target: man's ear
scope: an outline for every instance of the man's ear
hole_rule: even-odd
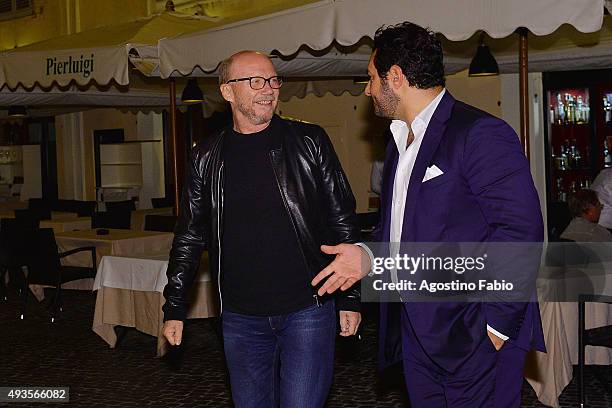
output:
[[[228,84],[222,84],[221,86],[220,84],[220,89],[222,97],[228,102],[232,102],[234,101],[233,88]]]
[[[401,68],[397,65],[393,65],[389,68],[386,79],[388,83],[390,83],[392,88],[397,89],[401,88],[406,81],[406,79]]]

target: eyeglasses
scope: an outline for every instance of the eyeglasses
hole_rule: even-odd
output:
[[[278,89],[282,86],[283,78],[279,76],[274,76],[266,79],[266,78],[257,76],[253,77],[247,77],[235,79],[227,80],[226,85],[233,82],[248,81],[250,86],[253,90],[260,90],[264,88],[266,83],[268,83],[272,89]]]

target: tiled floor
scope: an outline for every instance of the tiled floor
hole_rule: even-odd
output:
[[[65,291],[64,311],[54,325],[47,320],[48,314],[44,304],[29,303],[26,321],[18,320],[20,304],[15,291],[9,291],[9,301],[0,302],[0,386],[70,386],[70,405],[88,407],[231,407],[223,356],[214,321],[198,320],[188,322],[183,348],[161,359],[154,357],[156,339],[129,328],[118,349],[110,349],[91,329],[95,299],[93,293]],[[329,398],[328,407],[406,407],[407,399],[403,391],[401,377],[390,375],[382,381],[376,375],[376,324],[369,315],[364,328],[364,337],[361,342],[338,340],[334,385]],[[612,397],[595,377],[601,377],[608,385],[612,384],[612,367],[589,367],[587,371],[588,393],[592,407],[612,407]],[[573,382],[563,394],[561,399],[563,408],[576,406],[576,388]],[[522,407],[540,407],[531,388],[525,382]],[[20,407],[41,405],[22,403]]]

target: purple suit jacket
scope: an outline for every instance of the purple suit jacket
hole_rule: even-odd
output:
[[[423,139],[410,179],[405,208],[402,232],[402,242],[541,242],[543,238],[543,225],[539,202],[527,161],[516,134],[510,126],[503,121],[455,99],[446,91],[431,119]],[[402,352],[400,318],[403,306],[419,342],[429,357],[440,367],[452,371],[471,355],[486,335],[487,324],[506,335],[521,348],[545,350],[538,303],[381,303],[380,340],[379,363],[384,367],[400,360]],[[381,199],[381,222],[378,239],[382,242],[389,242],[393,185],[399,157],[396,144],[392,141],[387,145]],[[427,167],[435,165],[445,173],[422,184]]]

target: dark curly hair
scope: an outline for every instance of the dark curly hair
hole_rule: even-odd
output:
[[[411,86],[421,89],[425,89],[445,85],[442,46],[435,33],[430,30],[409,22],[404,22],[390,26],[382,26],[375,32],[374,47],[375,52],[374,63],[380,77],[386,79],[387,74],[392,65],[396,65],[400,67]]]
[[[571,214],[575,217],[579,217],[586,213],[591,207],[595,207],[601,205],[596,192],[592,190],[588,189],[584,189],[576,192],[569,197],[568,204]]]

